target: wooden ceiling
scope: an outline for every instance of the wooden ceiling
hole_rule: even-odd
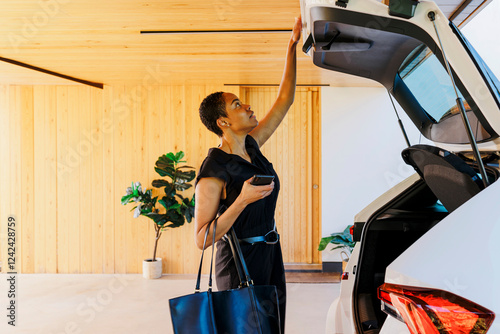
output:
[[[106,85],[119,84],[232,84],[246,85],[276,84],[280,82],[289,32],[266,33],[176,34],[146,35],[139,32],[147,30],[270,30],[291,29],[295,18],[300,14],[299,0],[99,0],[1,0],[0,56],[73,77]],[[300,51],[298,61],[298,83],[306,85],[359,86],[378,86],[373,82],[351,76],[322,70],[314,66],[309,58]],[[0,61],[0,84],[74,84],[74,82]],[[461,16],[457,16],[455,24],[465,20],[478,6],[492,0],[436,0],[450,18],[465,1]]]

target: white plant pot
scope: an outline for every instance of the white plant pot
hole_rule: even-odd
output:
[[[160,258],[156,258],[156,261],[152,261],[152,259],[147,259],[143,261],[143,277],[147,279],[156,279],[161,277],[162,275],[162,259]]]

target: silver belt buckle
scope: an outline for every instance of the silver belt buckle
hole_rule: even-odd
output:
[[[279,235],[276,230],[272,230],[270,231],[264,235],[265,243],[270,245],[278,243],[279,239]],[[272,236],[273,234],[274,238]],[[272,240],[273,239],[275,240]]]

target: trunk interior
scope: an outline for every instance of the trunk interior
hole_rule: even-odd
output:
[[[447,211],[423,180],[421,179],[380,210],[374,213],[366,223],[355,223],[355,229],[364,229],[361,237],[362,247],[356,272],[356,281],[354,289],[354,311],[358,333],[375,334],[379,332],[387,316],[381,309],[381,304],[377,297],[377,288],[384,283],[386,267],[417,240],[440,221],[448,215]],[[494,182],[497,178],[497,169],[487,168],[489,178]]]

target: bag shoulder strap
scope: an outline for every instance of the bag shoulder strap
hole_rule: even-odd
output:
[[[230,245],[228,246],[230,246],[238,276],[240,282],[239,287],[241,287],[245,286],[244,284],[245,278],[241,264],[238,256],[236,256],[237,252],[235,248],[234,244],[232,240],[232,237],[229,236],[230,232],[224,236],[225,241]]]
[[[233,256],[238,273],[240,277],[240,286],[247,286],[254,285],[253,281],[250,276],[246,263],[242,254],[238,239],[235,232],[232,226],[230,230],[226,235],[230,243]],[[240,272],[242,269],[243,273],[241,275]]]
[[[209,289],[211,292],[212,286],[212,275],[213,259],[215,244],[215,238],[217,221],[219,217],[217,217],[214,221],[209,222],[206,228],[206,232],[205,233],[203,247],[200,262],[197,278],[195,290],[195,293],[200,292],[201,276],[204,252],[205,251],[207,238],[210,230],[210,226],[213,222],[214,226],[213,225],[212,247],[212,252],[210,269],[209,280]]]

